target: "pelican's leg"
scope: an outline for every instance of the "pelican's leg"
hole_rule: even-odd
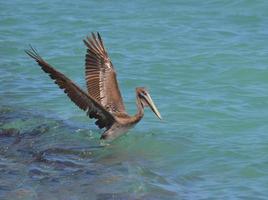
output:
[[[118,133],[119,129],[118,131],[119,127],[118,124],[114,124],[114,125],[105,131],[102,133],[104,134],[102,134],[100,139],[108,140],[112,140],[116,138],[117,136],[118,138]]]
[[[130,126],[126,127],[121,125],[117,123],[112,126],[112,127],[107,130],[102,134],[100,139],[108,140],[112,140],[128,132],[128,130],[133,126]]]
[[[107,131],[107,130],[104,132],[103,132],[100,138],[101,139],[103,140],[107,139],[108,136]]]

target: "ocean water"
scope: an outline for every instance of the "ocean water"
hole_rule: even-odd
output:
[[[107,199],[231,199],[268,199],[268,25],[268,2],[264,0],[252,1],[248,0],[168,1],[62,1],[14,1],[0,1],[0,199],[50,199],[54,200]],[[143,120],[127,134],[106,145],[100,144],[99,138],[101,131],[65,95],[36,64],[23,52],[32,44],[46,60],[85,89],[84,70],[85,48],[81,40],[92,31],[100,31],[117,73],[118,80],[128,113],[136,113],[135,96],[135,86],[147,86],[164,119],[160,122],[148,108]]]

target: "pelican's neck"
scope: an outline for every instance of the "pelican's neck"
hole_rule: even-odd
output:
[[[138,122],[143,118],[144,114],[144,108],[141,101],[142,100],[138,97],[138,93],[136,96],[137,113],[135,115],[135,119],[136,123]]]

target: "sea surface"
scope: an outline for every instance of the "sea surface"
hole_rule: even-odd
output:
[[[185,200],[214,199],[246,199],[253,200],[268,199],[268,0],[210,0],[204,1],[194,0],[184,1],[180,0],[116,1],[72,1],[46,0],[26,1],[13,0],[0,2],[0,173],[0,200],[21,199],[30,200],[82,200],[131,199],[160,200],[181,199]],[[45,60],[86,90],[84,75],[84,62],[86,49],[82,41],[89,33],[99,31],[115,68],[125,104],[130,115],[136,113],[135,87],[144,86],[148,88],[163,118],[162,122],[147,108],[143,120],[127,134],[109,143],[100,142],[100,131],[83,111],[79,110],[24,51],[31,44]]]

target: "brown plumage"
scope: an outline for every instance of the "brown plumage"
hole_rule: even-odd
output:
[[[91,36],[83,40],[88,49],[87,49],[85,69],[85,75],[88,92],[88,94],[81,89],[72,81],[63,74],[55,69],[44,60],[42,59],[34,48],[30,47],[31,49],[24,51],[40,65],[43,71],[49,74],[49,75],[54,81],[80,109],[84,110],[90,118],[95,118],[96,120],[95,124],[100,128],[106,128],[101,138],[104,139],[113,139],[121,135],[140,121],[144,113],[143,111],[145,106],[149,106],[156,115],[161,119],[160,113],[155,106],[149,94],[145,88],[136,88],[137,106],[138,110],[137,114],[133,116],[129,116],[126,112],[125,108],[116,78],[116,73],[99,33],[96,36],[93,32]]]
[[[106,51],[102,40],[99,34],[97,32],[98,38],[92,32],[92,38],[87,37],[87,39],[83,40],[86,46],[88,47],[86,57],[85,71],[87,87],[88,89],[88,93],[110,112],[112,113],[117,112],[125,113],[125,109],[117,82],[116,77],[116,73],[114,69],[111,61]]]

